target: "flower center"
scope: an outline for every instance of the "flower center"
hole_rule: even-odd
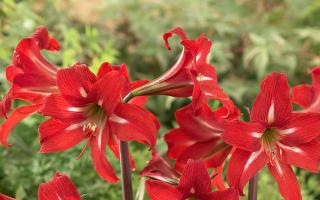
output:
[[[85,114],[87,117],[87,118],[84,122],[82,128],[83,132],[90,135],[95,135],[98,128],[99,128],[103,127],[105,120],[106,115],[103,109],[100,105],[96,104],[90,104],[87,108],[85,112]]]
[[[277,130],[272,128],[268,128],[263,134],[261,138],[261,141],[262,147],[268,156],[269,156],[271,163],[277,158],[278,154],[278,152],[281,154],[279,147],[277,146],[277,142],[278,142],[280,138],[279,137],[280,135]]]

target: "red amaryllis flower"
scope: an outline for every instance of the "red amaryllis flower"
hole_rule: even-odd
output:
[[[89,144],[91,145],[91,155],[95,169],[102,178],[112,183],[117,182],[118,179],[112,167],[105,156],[107,144],[118,159],[119,157],[119,140],[134,140],[154,147],[156,140],[156,132],[159,127],[156,119],[151,113],[137,105],[125,103],[121,103],[126,78],[120,70],[112,70],[102,76],[97,77],[84,65],[77,64],[71,68],[59,70],[57,74],[57,83],[61,93],[54,94],[47,97],[41,110],[42,115],[53,117],[51,119],[41,124],[39,129],[41,149],[40,153],[47,153],[63,151],[72,147],[86,138],[87,142],[80,156]]]
[[[209,167],[217,167],[222,164],[232,148],[233,147],[221,140],[221,135],[224,129],[225,123],[235,119],[239,116],[238,108],[234,114],[230,115],[226,120],[222,118],[228,113],[228,109],[221,107],[214,111],[211,110],[209,106],[204,103],[197,113],[193,112],[193,109],[191,105],[182,108],[175,113],[176,120],[180,126],[180,128],[175,128],[165,135],[165,140],[168,145],[168,150],[167,154],[169,158],[176,160],[175,167],[178,171],[182,169],[189,159],[204,160],[208,168]]]
[[[182,200],[188,199],[211,200],[235,200],[239,199],[238,195],[235,189],[230,188],[226,190],[212,192],[212,188],[211,181],[204,163],[200,161],[189,160],[183,171],[181,175],[170,167],[169,163],[162,158],[156,154],[145,169],[140,174],[150,178],[154,180],[146,180],[146,188],[147,192],[152,200],[165,200],[169,199]]]
[[[53,178],[49,181],[45,183],[40,184],[38,191],[38,200],[81,200],[81,197],[75,186],[67,175],[63,175],[58,172],[57,172]],[[7,196],[0,193],[0,200],[14,200],[16,199]]]
[[[178,35],[181,39],[181,43],[183,47],[183,50],[179,59],[173,67],[161,76],[153,81],[135,90],[133,94],[137,96],[142,95],[167,95],[177,97],[185,97],[192,96],[194,109],[196,109],[208,98],[213,98],[219,100],[229,109],[232,114],[233,110],[233,103],[218,85],[216,72],[214,67],[207,63],[207,59],[212,43],[204,35],[200,35],[196,40],[190,39],[187,37],[185,32],[180,28],[175,28],[163,35],[166,47],[170,50],[170,47],[167,40],[174,34]]]
[[[277,182],[280,192],[285,199],[292,200],[301,199],[300,189],[295,175],[291,167],[293,165],[314,172],[318,172],[318,168],[320,157],[320,143],[314,139],[320,135],[320,114],[314,113],[293,113],[289,92],[290,90],[286,76],[280,73],[273,73],[263,80],[260,92],[254,102],[251,113],[251,122],[244,122],[238,121],[230,122],[222,135],[223,140],[237,148],[232,155],[229,164],[227,174],[227,180],[230,185],[236,187],[241,191],[249,179],[257,173],[262,168],[267,165],[269,170]]]
[[[7,139],[11,129],[21,120],[37,111],[42,102],[43,98],[54,92],[57,92],[56,79],[57,68],[42,57],[40,53],[40,50],[44,49],[52,51],[59,50],[59,44],[55,39],[50,37],[47,30],[43,27],[39,27],[35,32],[32,37],[23,39],[17,46],[13,55],[13,63],[6,68],[6,78],[11,83],[11,87],[0,104],[0,116],[6,117],[6,113],[11,109],[11,101],[14,99],[19,99],[27,101],[32,104],[20,107],[14,110],[2,124],[0,127],[0,141],[3,145],[8,146]]]
[[[299,105],[303,108],[302,112],[320,112],[320,66],[313,68],[310,72],[312,76],[312,85],[302,84],[295,87],[293,87],[292,91],[293,95],[292,102],[293,102]]]

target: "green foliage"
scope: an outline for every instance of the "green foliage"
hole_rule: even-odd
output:
[[[214,42],[210,57],[210,63],[216,66],[221,85],[245,114],[245,107],[251,107],[252,102],[259,89],[259,83],[263,76],[274,70],[287,72],[292,84],[298,84],[310,79],[306,71],[312,67],[320,64],[320,23],[319,18],[320,0],[223,0],[204,0],[200,1],[184,0],[171,1],[133,0],[126,1],[80,0],[43,0],[1,0],[0,5],[0,67],[1,73],[11,61],[11,56],[15,46],[21,38],[29,36],[37,26],[44,25],[61,43],[62,50],[56,53],[44,52],[45,56],[59,67],[68,67],[77,61],[88,64],[95,73],[100,64],[106,61],[116,64],[125,62],[128,66],[133,79],[154,79],[174,64],[181,50],[177,36],[170,39],[173,51],[167,51],[163,45],[162,34],[173,27],[182,26],[190,36],[195,37],[204,32]],[[0,192],[23,199],[36,199],[37,188],[38,184],[48,179],[58,170],[69,174],[85,199],[120,199],[121,193],[120,185],[111,185],[101,180],[93,170],[88,152],[79,160],[75,159],[79,154],[84,144],[65,152],[47,155],[37,154],[38,148],[37,127],[43,119],[38,116],[31,116],[15,128],[10,137],[10,141],[15,146],[5,149],[0,147]],[[161,153],[166,152],[166,146],[162,138],[167,131],[176,125],[174,118],[175,110],[189,103],[189,99],[176,99],[161,96],[151,98],[146,106],[158,116],[162,124],[157,145]],[[320,199],[319,177],[297,169],[304,199]],[[260,174],[259,191],[259,199],[280,199],[275,182],[267,171],[263,170]],[[140,145],[131,143],[132,150],[138,170],[133,174],[134,192],[138,189],[140,181],[138,174],[150,157],[148,150]],[[0,78],[2,96],[8,86],[2,72]],[[111,156],[113,165],[118,167],[119,162]]]

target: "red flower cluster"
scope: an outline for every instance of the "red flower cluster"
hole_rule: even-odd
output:
[[[118,178],[106,156],[107,146],[119,160],[120,156],[119,147],[120,141],[136,141],[149,146],[153,153],[153,158],[141,172],[141,176],[147,177],[146,188],[149,195],[153,200],[182,199],[198,199],[203,200],[220,199],[233,200],[244,194],[243,188],[251,178],[266,165],[278,184],[279,191],[285,200],[298,200],[302,198],[298,182],[291,165],[317,173],[320,159],[320,67],[312,69],[313,84],[293,87],[293,97],[290,96],[290,87],[285,74],[275,72],[269,75],[262,81],[260,91],[255,100],[250,113],[250,122],[242,122],[240,110],[219,86],[215,69],[207,61],[212,42],[203,35],[194,40],[187,37],[182,28],[176,28],[164,34],[165,46],[170,49],[167,39],[175,34],[180,37],[183,48],[180,58],[172,68],[158,78],[150,82],[141,80],[132,82],[124,64],[117,66],[106,63],[102,64],[96,76],[86,65],[77,63],[68,68],[58,68],[46,61],[40,54],[40,49],[59,50],[59,43],[48,35],[47,29],[40,27],[31,38],[23,39],[16,48],[12,65],[7,67],[6,75],[12,86],[0,104],[1,116],[6,117],[13,99],[23,99],[31,104],[13,110],[0,127],[0,138],[3,145],[8,146],[7,138],[13,126],[29,115],[36,112],[51,118],[39,126],[40,153],[52,153],[66,150],[85,140],[85,144],[79,158],[90,144],[93,165],[100,177],[111,183],[117,182]],[[180,126],[167,133],[164,138],[168,146],[167,157],[175,161],[174,168],[156,152],[156,133],[159,128],[159,123],[156,117],[143,107],[149,95],[167,95],[177,97],[192,97],[192,103],[176,112],[176,120]],[[222,105],[213,111],[207,104],[210,99],[218,100]],[[226,176],[228,187],[224,184],[222,170],[229,156]],[[292,103],[296,103],[304,108],[300,111],[293,111]],[[58,199],[80,199],[80,197],[64,197],[57,191]],[[212,175],[208,175],[208,168],[214,168]],[[132,169],[134,169],[134,161],[130,156]],[[212,192],[212,186],[216,186],[218,190]],[[43,195],[47,194],[43,188]]]

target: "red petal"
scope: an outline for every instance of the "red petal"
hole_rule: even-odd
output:
[[[23,106],[14,110],[5,121],[1,124],[0,129],[0,136],[1,142],[3,145],[8,146],[7,139],[9,135],[12,128],[18,123],[25,118],[32,114],[36,112],[38,108],[38,105],[29,105],[27,106]]]
[[[179,171],[183,169],[183,167],[187,162],[189,159],[198,160],[202,160],[206,163],[208,167],[216,167],[220,165],[221,165],[228,155],[231,149],[229,145],[226,144],[220,140],[211,140],[203,142],[198,142],[194,144],[189,146],[178,158],[175,164],[175,169],[179,170]]]
[[[295,87],[292,88],[292,92],[293,96],[292,101],[293,102],[299,105],[303,108],[305,109],[310,106],[313,102],[314,98],[314,93],[313,88],[309,85],[308,85],[302,84],[304,85],[299,85]]]
[[[76,105],[82,102],[88,95],[93,85],[96,81],[96,78],[94,74],[90,71],[86,65],[81,64],[77,63],[70,68],[62,69],[58,71],[57,76],[57,83],[60,90],[62,94],[66,99],[69,102]]]
[[[172,159],[176,160],[181,153],[188,147],[196,142],[192,137],[187,134],[180,128],[177,128],[172,130],[164,136],[164,138],[168,146],[167,156]]]
[[[113,115],[109,119],[110,124],[112,133],[117,135],[120,140],[126,141],[133,140],[148,144],[152,146],[156,144],[156,138],[157,126],[154,122],[154,118],[150,116],[153,115],[146,110],[138,106],[124,103],[119,103],[115,110]]]
[[[211,186],[211,181],[204,163],[200,161],[190,160],[189,160],[186,166],[183,171],[179,182],[178,189],[183,193],[184,197],[187,197],[191,195],[195,195],[196,196],[202,194],[210,193],[212,189]]]
[[[230,186],[233,186],[237,188],[242,195],[243,191],[242,193],[243,188],[250,179],[252,177],[261,169],[267,164],[269,160],[265,153],[262,149],[258,151],[254,152],[250,152],[239,149],[236,149],[233,153],[229,162],[228,168],[227,171],[227,181]]]
[[[200,141],[204,141],[219,137],[220,137],[221,134],[224,128],[223,123],[220,122],[215,116],[215,115],[208,106],[203,104],[201,109],[196,113],[193,110],[191,105],[185,107],[178,110],[175,114],[176,121],[178,122],[182,130],[186,132],[186,133],[196,140]]]
[[[58,119],[66,123],[79,123],[83,121],[86,117],[82,111],[86,108],[82,107],[75,107],[73,106],[68,102],[65,100],[67,99],[60,95],[62,94],[52,94],[45,99],[43,104],[41,108],[40,109],[40,113],[45,116],[49,116],[53,118]]]
[[[12,83],[22,88],[32,91],[45,93],[56,92],[58,91],[58,89],[56,85],[56,82],[49,78],[44,76],[40,76],[37,74],[28,73],[28,74],[22,73],[24,74],[17,74],[14,78]]]
[[[251,113],[251,121],[256,121],[269,124],[280,123],[290,115],[292,111],[292,107],[289,93],[290,89],[288,83],[286,75],[280,73],[274,72],[263,80],[260,87],[260,92],[254,101]]]
[[[21,68],[24,73],[32,73],[37,74],[40,76],[44,76],[53,81],[57,80],[56,79],[57,67],[48,62],[40,53],[40,49],[33,38],[26,38],[21,41],[17,46],[14,53],[13,58],[13,64],[18,67]]]
[[[281,140],[282,142],[291,146],[295,146],[299,144],[307,143],[314,139],[320,135],[320,123],[319,125],[320,118],[320,114],[318,113],[293,113],[282,125],[282,126],[277,127],[280,129],[279,132],[281,136]]]
[[[49,181],[45,183],[40,184],[38,191],[38,199],[41,200],[81,200],[81,198],[80,194],[77,190],[77,189],[68,176],[64,175],[61,175],[61,174],[57,172],[53,178]]]
[[[284,149],[284,153],[287,163],[311,171],[315,173],[318,173],[318,169],[320,160],[320,142],[316,140],[300,145],[296,146],[291,146],[283,145],[283,144],[280,146],[283,151]]]
[[[169,38],[172,37],[173,34],[175,34],[181,38],[181,40],[183,40],[187,39],[187,36],[183,29],[179,27],[178,27],[176,28],[175,28],[171,30],[170,31],[163,34],[163,40],[164,38],[166,48],[169,50],[171,49],[169,44],[168,41]]]
[[[171,167],[169,162],[163,158],[157,153],[153,153],[152,158],[153,159],[149,161],[147,166],[140,172],[140,175],[143,176],[153,179],[159,180],[165,182],[173,184],[176,184],[176,180],[178,179],[179,175],[175,170]]]
[[[10,111],[11,107],[12,99],[12,88],[10,88],[7,92],[4,97],[0,103],[0,115],[1,119],[3,117],[7,118],[7,115],[6,114]]]
[[[260,147],[260,139],[263,133],[265,128],[261,124],[257,123],[251,123],[239,121],[230,121],[230,122],[226,124],[225,130],[222,135],[222,140],[223,140],[227,143],[241,149],[251,151],[257,151]]]
[[[37,29],[34,33],[32,37],[35,39],[40,49],[55,50],[60,50],[60,46],[58,42],[53,38],[50,38],[48,31],[45,27],[39,26]]]
[[[107,181],[111,183],[115,183],[118,182],[118,179],[115,172],[113,168],[107,159],[105,154],[106,150],[106,146],[108,142],[108,134],[105,129],[105,132],[101,133],[101,137],[99,140],[99,133],[97,137],[92,137],[91,142],[91,155],[94,167],[100,177]]]
[[[171,185],[158,181],[151,180],[147,180],[145,183],[147,192],[151,200],[162,200],[175,199],[179,200],[182,199],[182,194],[176,188]]]
[[[23,72],[19,67],[12,65],[8,66],[6,68],[6,79],[11,82],[12,82],[13,78],[17,75],[23,73]]]
[[[86,137],[80,128],[70,128],[70,124],[68,124],[52,119],[51,119],[42,123],[39,128],[40,151],[40,153],[49,153],[63,151],[68,149],[76,145],[82,141]]]
[[[87,98],[91,100],[90,101],[98,102],[99,106],[101,103],[101,105],[104,109],[107,115],[110,116],[113,112],[116,107],[119,103],[122,97],[122,95],[121,97],[124,81],[124,77],[118,72],[114,71],[105,75],[95,83],[90,92]]]
[[[239,198],[239,196],[236,190],[232,188],[230,188],[226,190],[213,192],[209,194],[205,195],[201,195],[197,198],[199,198],[199,200],[238,200]]]
[[[287,164],[277,160],[275,160],[274,165],[269,164],[268,166],[269,170],[277,182],[279,190],[283,198],[287,200],[302,200],[299,183],[298,182],[294,173],[291,167]]]
[[[0,200],[15,200],[15,199],[0,193]]]

